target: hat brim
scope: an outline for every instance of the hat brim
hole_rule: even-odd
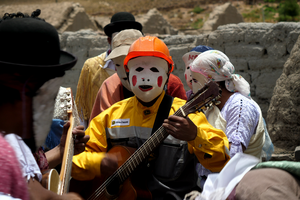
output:
[[[7,72],[26,73],[48,73],[55,74],[56,72],[60,73],[64,71],[68,70],[75,66],[75,65],[77,61],[77,57],[70,53],[61,50],[60,53],[60,59],[59,64],[55,65],[31,65],[15,63],[6,62],[0,61],[1,71]]]
[[[104,31],[107,36],[111,37],[111,35],[115,32],[119,32],[126,29],[134,29],[138,30],[142,32],[142,26],[139,22],[133,21],[117,21],[119,22],[114,22],[109,24],[104,27]]]
[[[123,45],[125,46],[120,46],[113,49],[110,54],[106,57],[104,61],[108,61],[108,60],[121,56],[126,56],[128,53],[130,46],[128,45]]]

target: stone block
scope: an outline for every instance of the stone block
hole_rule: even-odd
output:
[[[295,30],[291,32],[290,33],[288,36],[286,43],[287,47],[287,52],[290,54],[300,34],[300,30],[298,29]]]
[[[196,36],[190,36],[192,35],[187,36],[181,35],[177,35],[173,36],[169,36],[163,39],[164,42],[167,46],[172,45],[179,45],[193,43],[195,40]]]
[[[275,57],[270,56],[267,58],[262,57],[259,59],[247,58],[250,70],[253,71],[261,70],[266,69],[283,69],[284,65],[287,60],[288,56],[285,56],[279,59],[278,59]]]
[[[261,71],[260,75],[256,78],[254,79],[253,77],[252,82],[252,84],[256,86],[256,96],[260,98],[269,99],[271,99],[276,82],[276,81],[280,76],[282,72],[283,71],[279,69],[275,70],[269,69],[264,69],[266,70],[261,70]],[[273,78],[270,78],[271,77]]]
[[[234,45],[228,44],[230,45],[225,45],[225,54],[230,57],[237,57],[235,58],[244,57],[251,57],[260,58],[263,56],[264,52],[264,47],[263,47],[260,45],[248,45],[244,44],[240,45]]]
[[[215,31],[210,34],[209,33],[208,40],[207,39],[208,46],[214,47],[212,46],[221,46],[219,45],[223,42],[222,41],[220,38],[220,33],[217,29],[217,31]]]
[[[97,56],[101,54],[107,50],[109,48],[91,48],[88,52],[88,56],[89,58]]]
[[[230,29],[228,30],[229,29],[225,30],[221,32],[220,31],[220,36],[224,42],[225,40],[227,44],[235,43],[239,44],[240,42],[242,45],[245,40],[244,34],[245,36],[245,34],[243,30],[239,29]],[[232,37],[232,35],[235,35],[235,37]]]
[[[282,42],[278,43],[280,42],[276,43],[275,43],[270,46],[266,47],[268,56],[274,57],[278,59],[279,58],[283,57],[283,56],[287,55],[288,51],[287,53],[287,48],[285,43]]]
[[[248,71],[248,67],[247,60],[242,58],[231,58],[229,57],[231,62],[235,68],[236,72],[243,71],[245,72]]]

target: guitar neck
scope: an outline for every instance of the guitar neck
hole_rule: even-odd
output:
[[[71,115],[70,119],[70,127],[68,131],[66,141],[63,159],[62,162],[60,176],[61,183],[59,193],[57,194],[63,195],[61,194],[66,193],[68,192],[70,176],[71,174],[72,164],[72,160],[74,153],[74,140],[72,136],[72,131],[75,126],[74,127],[74,119]],[[72,127],[71,124],[72,124],[73,124]]]
[[[78,113],[75,105],[74,104],[72,92],[70,92],[71,98],[70,103],[72,104],[67,112],[68,112],[68,117],[70,124],[70,126],[67,133],[65,145],[63,158],[61,167],[60,178],[61,182],[58,194],[62,195],[63,193],[67,193],[69,189],[69,184],[71,176],[72,162],[73,157],[74,153],[74,141],[72,131],[79,123]],[[70,90],[72,89],[68,88],[66,88]]]

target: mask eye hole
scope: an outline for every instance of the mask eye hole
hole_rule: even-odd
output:
[[[190,66],[188,66],[187,69],[190,69]]]
[[[120,64],[114,64],[118,67],[120,67]]]
[[[193,79],[193,82],[195,83],[199,82],[195,79]]]
[[[142,70],[145,68],[140,67],[139,67],[135,70],[138,72],[144,71]]]
[[[153,72],[159,72],[157,68],[153,67],[149,69]]]

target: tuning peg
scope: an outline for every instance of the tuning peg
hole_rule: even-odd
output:
[[[214,104],[216,105],[218,105],[222,102],[220,101],[215,101]]]
[[[204,114],[204,110],[200,108],[198,110],[199,112],[203,112]]]

